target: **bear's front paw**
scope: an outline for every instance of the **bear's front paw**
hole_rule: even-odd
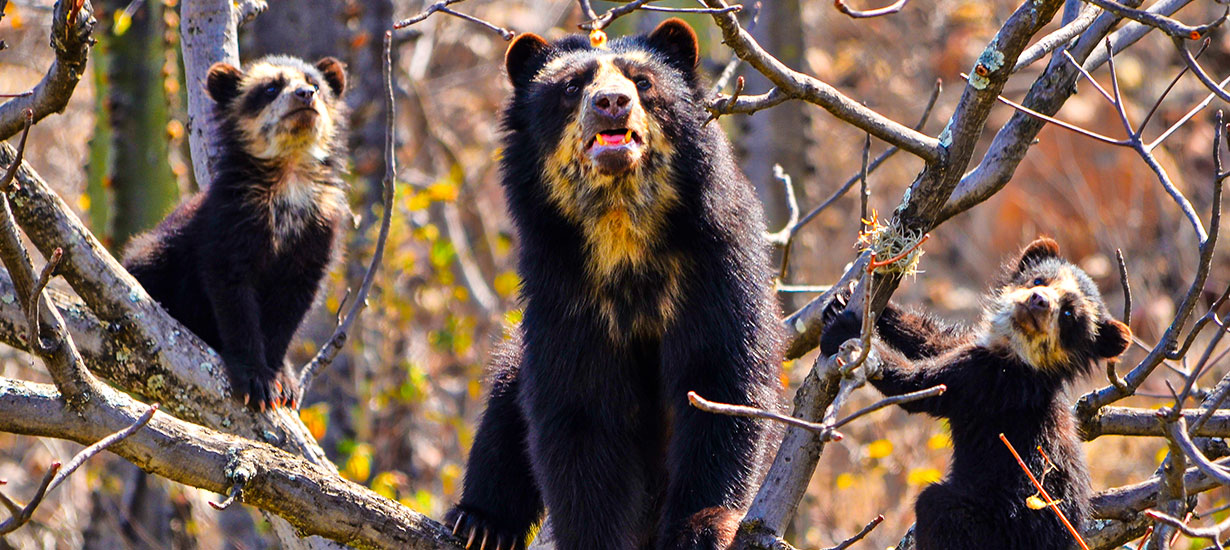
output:
[[[526,544],[527,532],[518,533],[513,530],[498,524],[482,514],[462,506],[456,506],[445,515],[445,524],[455,536],[459,538],[467,550],[525,550]]]
[[[848,310],[838,315],[826,325],[822,333],[820,345],[822,353],[827,356],[837,353],[844,342],[860,336],[862,328],[862,319],[856,312]]]
[[[852,282],[843,289],[837,290],[822,312],[820,320],[822,326],[826,326],[830,323],[845,310],[853,293],[856,282]]]
[[[275,388],[280,387],[280,391],[277,396],[280,406],[287,406],[293,409],[298,409],[302,394],[302,390],[294,373],[289,366],[281,369],[277,370],[274,381]]]
[[[263,365],[251,365],[241,360],[231,358],[225,361],[231,375],[232,389],[235,395],[251,408],[262,412],[276,407],[284,403],[284,392],[290,389],[285,382],[289,380],[280,369],[276,370]]]

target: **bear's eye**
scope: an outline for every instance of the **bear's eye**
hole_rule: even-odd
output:
[[[652,86],[652,84],[648,78],[644,77],[639,77],[635,79],[635,83],[637,88],[642,91],[649,90]]]
[[[1074,313],[1072,306],[1068,305],[1061,309],[1061,314],[1065,317],[1069,318],[1073,317]]]
[[[264,94],[269,97],[275,97],[279,91],[279,87],[275,84],[271,84],[264,89]]]
[[[564,90],[565,95],[570,96],[574,96],[580,91],[580,87],[577,83],[573,82],[569,82]]]
[[[1045,281],[1043,278],[1039,277],[1033,280],[1033,286],[1041,286],[1045,285]]]

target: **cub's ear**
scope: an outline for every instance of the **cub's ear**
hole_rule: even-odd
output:
[[[235,66],[223,62],[219,62],[212,65],[207,73],[206,84],[208,93],[219,107],[225,107],[239,95],[239,84],[243,76],[243,72]]]
[[[346,84],[345,65],[340,61],[333,57],[325,57],[317,61],[315,65],[321,72],[333,93],[334,97],[341,97],[345,90]]]
[[[677,18],[670,18],[658,25],[647,37],[647,41],[651,47],[663,53],[671,63],[689,73],[694,71],[699,60],[699,49],[697,36],[691,26],[681,19]]]
[[[1016,264],[1016,272],[1019,273],[1031,265],[1048,258],[1060,258],[1060,252],[1058,243],[1049,237],[1040,237],[1031,243],[1022,251],[1019,259]]]
[[[1104,358],[1111,358],[1119,356],[1126,350],[1131,340],[1131,333],[1129,328],[1122,322],[1112,319],[1107,319],[1098,324],[1098,335],[1095,344],[1095,350],[1098,355]]]
[[[509,78],[514,87],[521,87],[527,85],[540,67],[543,59],[543,55],[549,48],[549,44],[540,36],[533,33],[525,33],[518,36],[510,45],[505,56],[505,66]]]

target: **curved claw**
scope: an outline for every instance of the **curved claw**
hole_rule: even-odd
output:
[[[486,546],[489,534],[489,530],[486,528],[483,529],[483,534],[480,545],[479,550],[486,550]]]
[[[452,534],[457,537],[462,522],[465,516],[465,512],[458,512],[458,516],[452,529]]]
[[[477,533],[477,526],[471,526],[465,547],[468,550],[470,549]]]

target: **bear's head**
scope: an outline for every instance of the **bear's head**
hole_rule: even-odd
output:
[[[265,160],[282,160],[301,156],[305,153],[321,161],[328,155],[343,123],[343,104],[340,98],[345,89],[346,79],[343,64],[335,58],[326,57],[313,64],[288,56],[270,56],[251,63],[244,69],[220,62],[213,65],[208,72],[206,85],[210,96],[215,102],[218,114],[239,140],[244,152],[253,157]]]
[[[1028,245],[1014,261],[1008,264],[997,290],[991,297],[987,313],[989,325],[986,335],[990,346],[1015,354],[1025,362],[1039,370],[1070,376],[1084,373],[1096,359],[1113,358],[1124,352],[1129,344],[1131,336],[1127,326],[1111,317],[1097,287],[1084,271],[1061,256],[1055,240],[1043,237]]]
[[[551,43],[534,34],[522,34],[508,47],[505,67],[515,92],[504,122],[510,139],[529,147],[540,159],[549,194],[572,219],[594,219],[626,205],[665,205],[676,199],[669,180],[677,145],[700,126],[695,117],[702,115],[697,72],[698,48],[695,32],[680,19],[668,19],[647,35],[622,37],[594,47],[584,35],[573,35]]]

